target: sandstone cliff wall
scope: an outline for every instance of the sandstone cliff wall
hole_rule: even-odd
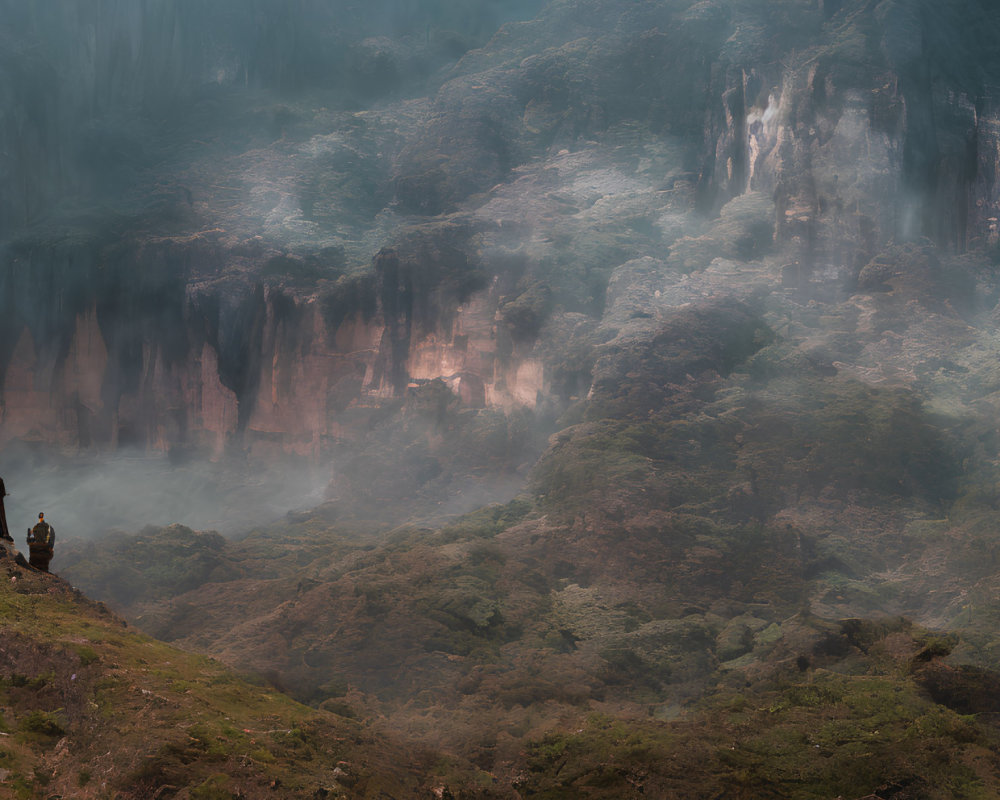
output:
[[[332,88],[298,60],[305,50],[333,59],[336,27],[326,13],[314,18],[315,37],[291,47],[271,21],[282,4],[255,2],[261,24],[237,31],[230,17],[144,0],[99,25],[99,5],[69,14],[1,0],[0,40],[21,46],[0,63],[9,96],[0,96],[0,143],[14,155],[0,197],[5,239],[0,265],[0,444],[23,439],[84,448],[140,447],[178,454],[281,451],[317,458],[333,443],[358,435],[372,411],[428,381],[442,379],[469,409],[533,407],[586,394],[592,363],[588,333],[606,312],[606,282],[616,267],[638,257],[653,258],[675,275],[700,271],[725,258],[795,288],[820,284],[848,292],[866,265],[891,243],[925,237],[947,252],[995,246],[1000,214],[1000,72],[987,4],[968,2],[966,9],[900,2],[623,4],[609,0],[553,4],[534,21],[505,28],[489,45],[471,51],[440,78],[435,95],[354,114],[317,108],[334,96],[273,96],[288,85]],[[163,119],[194,98],[203,99],[200,127],[167,131]],[[311,283],[280,272],[285,261],[314,270]],[[94,48],[66,49],[81,28],[94,38]],[[66,51],[65,61],[43,70],[36,55]],[[488,249],[507,254],[507,267],[491,263]],[[355,76],[344,62],[335,84]],[[227,122],[234,107],[243,109],[239,124]],[[249,135],[243,121],[265,120]]]
[[[205,255],[203,241],[139,246],[110,265],[94,255],[93,282],[72,285],[59,279],[58,255],[67,271],[78,267],[64,250],[34,252],[8,262],[7,286],[17,286],[21,271],[39,270],[39,260],[49,260],[53,292],[23,287],[22,310],[6,323],[13,340],[0,371],[3,389],[0,411],[0,446],[16,440],[52,443],[70,447],[109,449],[124,447],[219,457],[232,447],[257,455],[277,451],[317,458],[334,442],[357,436],[358,416],[426,381],[443,379],[468,408],[534,406],[546,383],[540,362],[511,353],[498,359],[497,282],[459,297],[440,287],[414,287],[417,265],[390,253],[376,260],[380,283],[374,314],[351,310],[341,319],[330,319],[321,293],[302,293],[241,279],[192,280],[183,265]],[[126,275],[102,285],[96,274],[106,267],[144,276],[133,290],[157,304],[156,291],[184,294],[151,323],[148,307],[135,307],[137,300],[103,294]],[[61,321],[55,329],[38,324],[38,317]],[[210,248],[212,257],[224,260],[226,254]],[[155,285],[169,272],[169,287]],[[148,269],[151,260],[162,269]]]

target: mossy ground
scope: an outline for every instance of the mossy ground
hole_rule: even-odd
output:
[[[3,731],[2,782],[17,797],[31,798],[55,793],[79,798],[146,797],[155,792],[194,797],[314,796],[320,790],[361,797],[384,789],[405,796],[415,779],[414,761],[394,755],[393,745],[366,734],[357,722],[307,708],[261,683],[249,683],[214,659],[176,649],[132,630],[100,604],[91,603],[58,578],[17,567],[5,550],[2,554],[8,580],[0,588],[0,612],[3,659],[0,686]]]
[[[530,744],[520,789],[530,796],[546,798],[663,796],[691,798],[713,797],[814,799],[861,796],[896,786],[897,797],[982,798],[993,796],[998,775],[993,753],[999,739],[995,728],[930,702],[910,680],[897,675],[847,676],[824,672],[811,676],[712,696],[701,709],[674,723],[628,720],[592,714],[577,731],[550,734]]]

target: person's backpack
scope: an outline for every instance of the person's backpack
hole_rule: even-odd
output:
[[[50,547],[54,546],[54,529],[46,522],[39,522],[31,531],[34,544]]]

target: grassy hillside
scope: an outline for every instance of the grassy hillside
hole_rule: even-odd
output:
[[[268,687],[243,680],[217,661],[174,648],[131,630],[102,604],[90,601],[59,578],[16,565],[8,548],[0,551],[4,579],[0,586],[0,792],[5,797],[143,798],[378,797],[413,797],[420,779],[421,755],[371,734],[358,722],[305,707]]]

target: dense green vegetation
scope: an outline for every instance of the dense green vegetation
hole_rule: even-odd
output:
[[[0,699],[4,739],[0,754],[0,780],[11,797],[27,799],[54,793],[81,798],[142,797],[167,785],[196,797],[254,797],[278,789],[287,797],[312,797],[343,782],[363,792],[408,792],[404,761],[397,758],[372,772],[360,764],[391,754],[393,745],[362,735],[358,724],[302,707],[275,691],[243,680],[212,659],[180,651],[130,630],[102,605],[90,602],[59,579],[16,567],[7,555],[3,567],[12,579],[0,589],[2,660],[0,664]]]

